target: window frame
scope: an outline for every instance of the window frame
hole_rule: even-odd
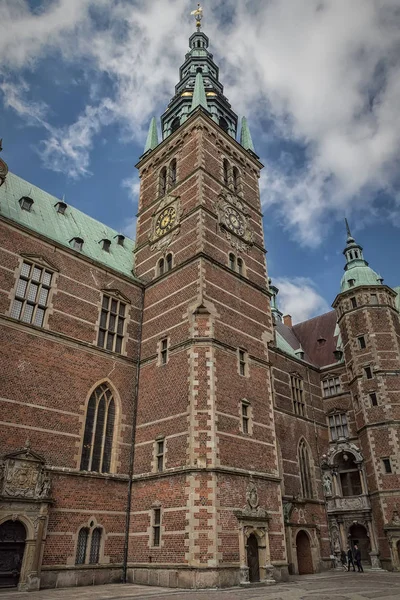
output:
[[[379,405],[378,398],[378,394],[375,392],[371,392],[367,395],[369,396],[370,406],[373,407],[377,406]]]
[[[340,375],[331,374],[327,376],[323,379],[321,383],[322,391],[323,398],[329,398],[340,394],[344,392],[342,388]]]
[[[104,564],[104,541],[105,531],[103,526],[97,523],[95,519],[90,519],[90,522],[80,526],[76,536],[75,552],[74,565],[87,565]],[[78,562],[78,553],[80,549],[79,544],[79,539],[82,531],[86,533],[84,552],[83,558],[80,552]],[[99,533],[99,535],[97,550],[94,546],[94,534]],[[93,555],[95,549],[97,554],[95,556],[97,560],[93,560]]]
[[[164,336],[166,337],[161,338],[158,343],[158,366],[164,366],[168,364],[169,360],[169,352],[170,340],[169,336]]]
[[[48,329],[48,317],[53,312],[53,307],[52,303],[54,291],[56,287],[57,270],[46,262],[38,257],[32,257],[21,255],[15,274],[15,283],[12,292],[11,301],[8,312],[8,316],[26,325],[32,325],[44,329]],[[24,319],[26,309],[27,305],[33,307],[30,316],[30,320]],[[35,299],[28,297],[33,286],[37,286]],[[42,271],[39,280],[33,279],[35,269]],[[25,288],[22,295],[19,290],[20,282],[26,282]],[[41,300],[41,296],[42,290],[47,290],[47,295],[44,303]],[[41,322],[35,322],[39,311],[43,311]],[[50,277],[49,283],[45,283],[44,278],[46,274]],[[17,303],[20,303],[18,318],[16,315],[17,307]],[[24,273],[24,266],[29,267],[28,274]]]
[[[357,339],[358,349],[362,350],[366,349],[367,345],[366,340],[366,336],[364,335],[360,335],[362,336],[357,336]]]
[[[168,173],[167,168],[165,165],[160,169],[159,176],[159,195],[160,197],[164,197],[167,193],[168,183]]]
[[[23,210],[27,212],[31,212],[32,207],[34,203],[34,200],[28,196],[22,196],[18,201],[20,205],[21,210]]]
[[[249,375],[249,356],[247,350],[246,350],[242,348],[238,348],[237,355],[237,362],[238,372],[241,377],[248,377]]]
[[[291,389],[292,405],[294,413],[298,416],[305,416],[305,407],[304,380],[299,374],[293,373],[290,376],[290,385]],[[296,384],[300,384],[297,386]]]
[[[352,309],[358,308],[357,307],[357,301],[356,296],[355,298],[354,296],[350,298],[351,308]]]
[[[176,186],[177,182],[177,159],[173,158],[169,164],[168,169],[169,189],[171,189]]]
[[[393,474],[393,469],[391,459],[390,457],[382,457],[381,460],[383,468],[383,474],[385,475],[389,474]]]
[[[85,414],[81,437],[81,449],[78,470],[85,472],[93,472],[106,475],[114,472],[115,468],[114,462],[115,458],[116,448],[118,413],[117,408],[117,399],[114,391],[107,382],[102,382],[94,387],[89,395],[86,403]],[[98,462],[98,468],[94,468],[94,461]],[[104,409],[102,403],[104,400]]]
[[[165,437],[159,437],[155,439],[154,448],[154,472],[160,473],[165,471],[166,447],[166,442]]]
[[[312,471],[313,473],[313,466],[311,462],[309,449],[307,444],[304,438],[300,440],[298,448],[298,459],[300,478],[302,498],[307,499],[314,499],[314,489]]]
[[[253,421],[252,408],[251,403],[245,398],[240,401],[239,405],[240,423],[240,430],[242,434],[247,436],[251,436],[253,432]]]
[[[335,442],[341,439],[348,439],[350,436],[349,426],[349,422],[348,417],[346,412],[334,411],[327,415],[329,435],[330,442]],[[333,422],[330,421],[333,420]]]
[[[373,379],[373,373],[372,368],[369,364],[368,366],[363,367],[364,374],[366,379],[369,380]]]
[[[129,319],[129,300],[121,295],[107,291],[102,290],[102,294],[97,325],[97,329],[96,346],[101,349],[110,352],[121,355],[126,354],[125,350],[126,346],[127,330]],[[109,346],[109,339],[112,341],[111,348]],[[124,307],[122,315],[121,310],[122,305]],[[116,307],[113,311],[114,303],[116,303]],[[122,327],[119,326],[122,321]]]
[[[151,547],[156,548],[161,548],[161,538],[162,530],[161,532],[162,524],[162,511],[161,507],[156,507],[152,509],[151,526]]]

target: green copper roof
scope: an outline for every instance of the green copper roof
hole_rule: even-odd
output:
[[[203,106],[208,112],[208,107],[204,85],[202,73],[198,72],[196,75],[195,84],[192,101],[191,107],[191,111],[192,111],[199,106]]]
[[[296,354],[296,352],[291,346],[283,337],[277,330],[276,332],[276,342],[277,348],[289,355],[295,358],[299,358],[298,354]]]
[[[346,258],[345,272],[341,280],[341,293],[356,287],[368,285],[381,285],[383,280],[382,277],[370,268],[367,261],[366,262],[363,256],[363,248],[356,242],[351,233],[347,219],[345,219],[347,238],[346,247],[343,252]]]
[[[70,248],[70,242],[75,236],[84,240],[81,254],[89,258],[132,278],[134,241],[126,237],[122,246],[117,244],[116,236],[120,233],[76,209],[68,205],[64,214],[58,213],[55,206],[60,200],[37,187],[25,181],[12,173],[8,173],[6,180],[0,188],[0,215],[5,217],[62,245]],[[31,198],[34,201],[30,211],[22,210],[19,201],[24,196]],[[111,241],[109,252],[103,250],[101,240],[106,239]]]
[[[249,128],[246,117],[242,117],[242,122],[240,138],[240,143],[245,150],[250,150],[253,152],[255,152],[254,146]]]
[[[150,150],[151,150],[155,149],[158,145],[158,138],[156,118],[154,116],[151,120],[148,133],[146,142],[144,150],[144,154]]]

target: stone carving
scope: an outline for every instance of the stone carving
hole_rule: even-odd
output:
[[[370,504],[368,496],[359,496],[357,497],[346,497],[330,499],[327,502],[327,508],[328,512],[331,511],[341,510],[345,511],[354,510],[370,510]]]
[[[289,524],[291,515],[294,506],[292,502],[284,502],[283,505],[283,510],[284,522]]]
[[[0,475],[0,494],[3,498],[16,499],[20,498],[27,499],[44,499],[49,498],[51,486],[50,476],[44,467],[44,459],[37,454],[31,451],[29,444],[25,448],[18,452],[5,456],[2,469],[4,473]]]
[[[397,509],[394,509],[392,513],[392,517],[391,522],[393,525],[400,525],[400,517],[399,513]]]
[[[326,496],[331,496],[332,494],[332,481],[331,477],[327,474],[326,474],[323,479],[323,484],[324,492]]]
[[[340,542],[339,527],[336,519],[332,519],[329,524],[331,541],[331,546],[334,553],[336,553],[340,552]]]
[[[334,467],[335,460],[336,456],[342,453],[349,453],[353,455],[356,463],[360,463],[363,462],[363,457],[361,453],[359,448],[353,443],[349,442],[346,440],[338,440],[334,446],[329,449],[328,454],[323,456],[323,465],[326,469],[326,466]]]
[[[247,501],[249,505],[252,509],[256,509],[259,505],[258,493],[255,484],[251,483],[249,487],[246,494]]]

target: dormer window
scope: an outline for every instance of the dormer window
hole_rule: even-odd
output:
[[[81,251],[83,247],[84,240],[83,239],[78,237],[74,237],[69,242],[72,248],[77,251]]]
[[[110,240],[105,238],[106,239],[101,240],[102,245],[102,249],[107,252],[110,252],[111,241]]]
[[[25,197],[21,197],[21,199],[19,201],[21,209],[26,211],[29,212],[31,211],[31,208],[34,202],[30,197],[24,196]]]
[[[67,207],[67,204],[63,201],[59,201],[55,206],[57,213],[64,215]]]
[[[117,242],[117,244],[120,246],[124,246],[125,236],[121,234],[119,234],[116,236]]]

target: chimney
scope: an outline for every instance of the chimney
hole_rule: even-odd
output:
[[[283,318],[284,325],[286,325],[288,327],[292,328],[292,319],[291,315],[284,315]]]

